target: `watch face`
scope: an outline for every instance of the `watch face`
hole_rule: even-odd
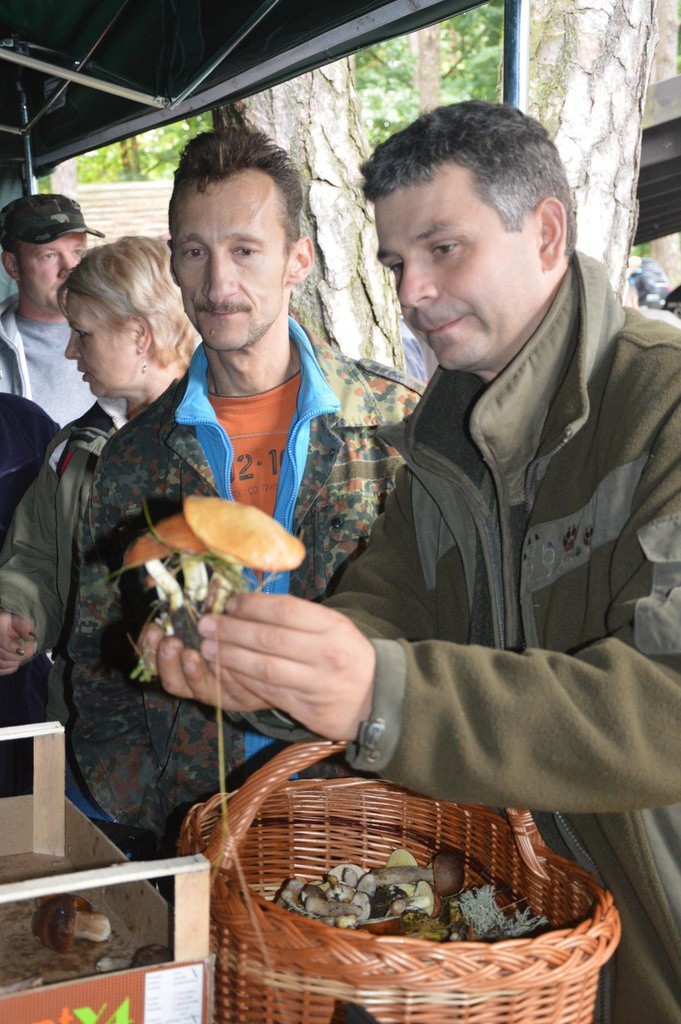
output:
[[[362,754],[367,762],[372,763],[376,761],[380,754],[381,744],[385,733],[386,727],[385,721],[380,718],[375,718],[361,723],[358,735],[358,745]]]

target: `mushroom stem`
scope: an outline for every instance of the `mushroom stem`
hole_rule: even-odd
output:
[[[109,919],[103,914],[99,913],[93,913],[82,911],[77,911],[75,915],[74,930],[74,938],[83,938],[95,942],[100,942],[105,941],[111,936],[111,927]]]
[[[180,555],[179,559],[184,578],[184,590],[188,599],[198,606],[206,599],[208,592],[208,574],[204,561],[199,557],[191,557]]]
[[[378,885],[398,886],[402,884],[426,881],[432,884],[433,878],[432,869],[426,867],[398,866],[381,868],[363,875],[358,884],[357,889],[372,895]]]
[[[175,578],[165,567],[160,560],[152,559],[145,563],[145,568],[156,584],[159,600],[168,602],[171,611],[179,609],[183,604],[183,596],[181,587]]]
[[[388,866],[366,873],[359,881],[357,888],[372,895],[378,885],[396,886],[423,881],[430,883],[439,895],[445,897],[460,891],[464,880],[464,856],[458,851],[440,850],[434,857],[431,864],[425,867],[407,865],[397,866]]]
[[[206,611],[216,614],[220,614],[224,612],[226,602],[235,590],[234,581],[218,569],[215,569],[208,585],[208,595],[206,605]],[[235,573],[241,572],[241,567],[235,563]]]

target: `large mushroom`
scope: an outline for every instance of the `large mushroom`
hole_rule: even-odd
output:
[[[425,881],[432,885],[436,893],[441,897],[447,897],[456,893],[461,889],[464,879],[464,857],[460,851],[443,849],[436,853],[429,865],[420,868],[415,862],[396,864],[389,861],[385,867],[365,873],[359,881],[358,890],[372,895],[378,886],[401,886]]]
[[[271,573],[294,569],[301,563],[305,553],[304,545],[273,518],[254,506],[249,506],[215,497],[202,497],[195,496],[186,498],[183,504],[184,517],[191,531],[217,556],[253,569]]]
[[[157,592],[156,621],[168,635],[178,634],[187,646],[199,647],[195,624],[203,613],[223,611],[227,599],[235,591],[250,589],[243,569],[270,574],[289,570],[299,566],[305,554],[304,545],[273,518],[257,508],[217,497],[192,496],[184,500],[183,511],[157,523],[128,547],[124,559],[124,569],[144,567]],[[153,669],[142,654],[134,674],[145,682],[153,677]]]
[[[93,912],[92,906],[85,898],[68,893],[45,899],[39,906],[34,915],[32,925],[33,934],[47,947],[60,953],[68,953],[75,939],[80,938],[95,942],[107,941],[111,934],[110,920],[103,914]]]

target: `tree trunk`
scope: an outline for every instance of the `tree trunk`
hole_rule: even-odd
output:
[[[615,292],[623,292],[628,255],[634,235],[637,215],[636,191],[640,158],[641,122],[655,44],[655,0],[576,0],[533,0],[530,75],[530,111],[540,119],[554,139],[566,165],[577,206],[578,248],[606,263]]]
[[[658,19],[659,37],[652,68],[651,82],[659,82],[674,77],[677,73],[677,63],[679,28],[679,13],[676,0],[658,0]],[[681,283],[681,235],[675,234],[654,240],[651,244],[651,255],[657,259],[668,275],[674,287]]]
[[[415,83],[418,95],[419,111],[424,112],[431,110],[438,106],[440,102],[440,25],[434,25],[421,30],[413,35],[415,42],[416,64]]]
[[[403,368],[404,362],[399,330],[399,310],[389,276],[376,259],[377,241],[372,211],[367,207],[360,189],[359,163],[369,154],[359,114],[357,99],[347,60],[338,61],[240,102],[238,106],[248,121],[264,131],[288,152],[309,186],[303,217],[303,231],[311,236],[315,249],[315,265],[307,281],[294,292],[291,311],[313,332],[336,341],[344,353],[353,357],[367,357]]]
[[[121,158],[123,166],[124,177],[128,180],[138,180],[142,177],[141,172],[139,156],[139,145],[137,137],[133,136],[120,142]]]
[[[50,189],[52,193],[57,194],[65,195],[73,199],[77,199],[77,158],[71,158],[57,165],[50,175]]]

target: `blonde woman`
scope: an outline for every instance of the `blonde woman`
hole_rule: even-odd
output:
[[[162,242],[144,237],[125,237],[89,251],[58,291],[59,301],[72,330],[65,355],[75,362],[97,400],[88,412],[59,431],[49,446],[40,473],[16,509],[0,558],[0,649],[5,677],[40,651],[53,651],[54,662],[48,680],[48,718],[68,723],[69,662],[65,651],[73,620],[73,606],[77,591],[81,526],[97,459],[109,436],[164,392],[173,380],[184,375],[196,343],[195,332],[184,313],[179,290],[171,278],[168,249]]]

